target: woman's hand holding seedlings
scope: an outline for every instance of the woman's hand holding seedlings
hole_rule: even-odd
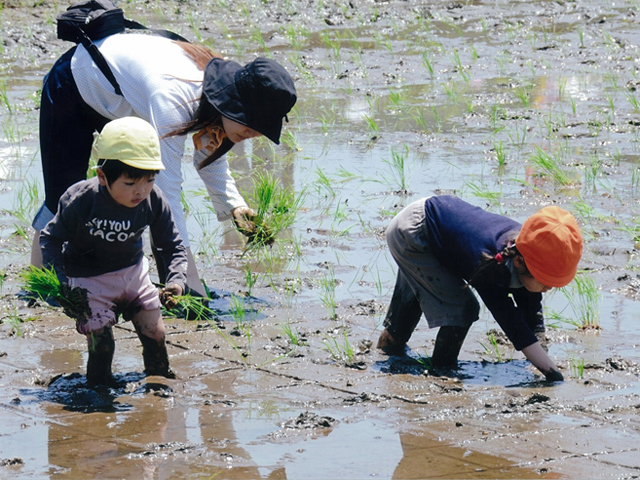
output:
[[[168,310],[174,309],[177,305],[178,301],[175,297],[181,296],[183,292],[181,286],[174,284],[169,284],[161,289],[159,293],[161,302]]]
[[[544,374],[547,381],[553,382],[554,381],[562,381],[564,380],[563,376],[557,367],[549,357],[539,342],[535,342],[527,347],[523,348],[522,352],[530,362]]]

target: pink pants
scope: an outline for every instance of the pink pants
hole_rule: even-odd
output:
[[[80,287],[88,290],[88,300],[91,313],[89,320],[85,323],[76,322],[76,328],[79,333],[88,334],[106,327],[111,327],[117,323],[118,315],[122,314],[125,320],[131,320],[140,310],[151,310],[161,307],[158,290],[151,281],[148,274],[148,261],[145,257],[135,265],[123,269],[91,277],[68,277],[70,287]]]

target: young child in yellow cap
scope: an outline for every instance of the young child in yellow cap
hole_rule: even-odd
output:
[[[125,117],[108,123],[94,139],[91,158],[97,162],[96,177],[72,185],[61,197],[56,215],[41,232],[40,241],[45,266],[53,266],[64,288],[82,302],[82,306],[64,310],[75,317],[77,331],[88,338],[87,384],[117,386],[111,370],[115,347],[112,329],[121,313],[125,320],[131,320],[143,347],[145,374],[176,378],[170,367],[165,341],[165,331],[160,305],[183,293],[186,283],[187,258],[185,248],[175,226],[170,208],[162,193],[154,184],[156,175],[163,169],[158,136],[154,128],[146,121],[133,117]],[[160,293],[150,280],[148,273],[148,261],[144,255],[142,235],[148,227],[168,269],[167,285]]]
[[[574,278],[582,252],[582,236],[576,221],[570,213],[558,207],[545,207],[530,217],[521,225],[516,221],[471,205],[456,197],[443,195],[419,200],[404,208],[392,221],[387,230],[387,242],[398,267],[397,281],[377,347],[389,354],[402,354],[423,312],[430,328],[439,328],[431,361],[433,367],[456,367],[459,353],[471,325],[479,316],[479,304],[469,285],[476,291],[514,346],[551,381],[563,381],[563,376],[537,339],[545,330],[542,312],[542,294],[552,288],[565,286]]]

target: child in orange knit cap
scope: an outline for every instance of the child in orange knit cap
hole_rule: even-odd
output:
[[[473,287],[515,347],[551,381],[563,381],[563,376],[537,339],[545,331],[541,302],[543,293],[553,288],[566,286],[574,278],[582,252],[582,236],[575,219],[569,212],[555,206],[545,207],[527,219],[522,225],[504,216],[487,212],[456,197],[443,195],[419,200],[406,207],[392,221],[387,230],[387,242],[398,267],[397,281],[384,324],[385,328],[378,340],[378,348],[390,354],[402,353],[423,312],[431,328],[439,327],[431,363],[435,367],[456,367],[461,347],[471,325],[479,316],[479,303],[469,286]]]

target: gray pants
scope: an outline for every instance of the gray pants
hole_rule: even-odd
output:
[[[479,305],[475,295],[462,278],[443,267],[431,251],[425,220],[424,198],[405,207],[391,222],[387,230],[387,242],[391,253],[398,266],[397,278],[393,294],[384,324],[386,329],[396,341],[406,343],[413,332],[423,312],[430,328],[445,326],[467,327],[479,318]],[[457,254],[452,250],[451,255]]]

